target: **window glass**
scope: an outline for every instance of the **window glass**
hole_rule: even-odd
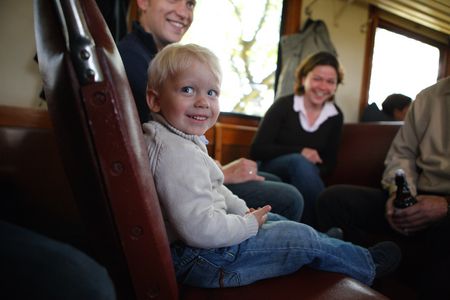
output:
[[[262,116],[274,100],[274,87],[282,7],[282,0],[260,0],[256,1],[242,0],[197,0],[194,16],[194,21],[181,43],[196,43],[212,50],[220,59],[224,76],[220,100],[222,111],[243,113],[251,115]]]
[[[381,28],[376,29],[369,94],[369,99],[368,104],[375,102],[381,110],[382,103],[388,95],[395,93],[403,94],[414,99],[418,92],[427,87],[435,83],[438,77],[440,50],[436,47],[391,31]]]

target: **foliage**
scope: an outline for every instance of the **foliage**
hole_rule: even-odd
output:
[[[273,100],[273,95],[277,55],[279,33],[280,16],[282,1],[278,0],[258,0],[258,6],[255,1],[241,0],[228,0],[230,7],[231,5],[235,24],[240,29],[230,54],[231,67],[233,71],[239,78],[241,94],[240,101],[235,104],[232,111],[243,113],[260,115],[264,113],[268,106]],[[274,27],[277,28],[274,35]]]
[[[195,20],[183,39],[184,43],[197,43],[212,50],[220,59],[224,75],[221,94],[221,110],[238,112],[253,115],[263,115],[274,100],[274,84],[279,38],[279,28],[281,17],[282,0],[197,0],[195,12]]]

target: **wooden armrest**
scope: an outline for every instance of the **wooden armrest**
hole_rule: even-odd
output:
[[[227,124],[218,122],[215,126],[215,139],[214,155],[215,159],[219,161],[224,164],[225,163],[231,161],[240,157],[249,157],[249,149],[258,128],[254,126],[248,126],[231,124]],[[229,153],[225,153],[228,149],[224,148],[232,148]]]
[[[52,128],[52,124],[48,115],[48,111],[44,109],[30,108],[8,106],[0,105],[0,126],[17,127],[42,128],[48,129]]]

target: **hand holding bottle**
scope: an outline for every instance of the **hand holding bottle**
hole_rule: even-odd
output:
[[[394,202],[394,207],[401,209],[411,206],[417,203],[417,200],[411,195],[410,190],[407,183],[404,171],[402,169],[398,169],[395,174],[395,182],[397,187],[396,196]]]
[[[387,220],[393,229],[397,231],[402,234],[407,235],[412,232],[415,231],[416,227],[415,225],[411,223],[411,215],[416,210],[406,209],[417,203],[417,200],[411,195],[406,179],[404,171],[402,169],[398,169],[395,173],[395,183],[397,187],[396,193],[391,196],[388,200],[386,204],[386,214]]]

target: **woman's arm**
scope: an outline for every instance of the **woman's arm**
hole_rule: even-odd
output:
[[[295,145],[289,145],[279,142],[278,138],[282,132],[284,126],[289,118],[289,113],[293,111],[292,103],[293,96],[291,95],[279,99],[275,101],[266,113],[261,122],[252,144],[250,156],[256,160],[269,160],[284,154],[293,153],[301,153],[302,147]]]

